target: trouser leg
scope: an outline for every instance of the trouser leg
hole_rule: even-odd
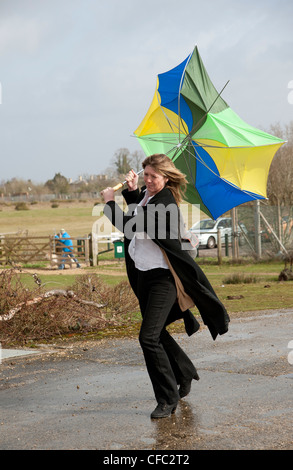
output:
[[[195,369],[192,363],[188,357],[172,337],[165,329],[166,324],[170,323],[169,316],[176,301],[177,294],[173,278],[169,271],[160,269],[148,271],[144,273],[139,272],[138,289],[138,295],[143,319],[139,339],[144,355],[147,368],[154,390],[157,401],[171,404],[177,401],[179,397],[177,387],[177,385],[183,377],[190,378],[194,375]]]
[[[80,265],[77,258],[76,259],[72,253],[70,253],[69,256],[70,257],[72,258],[75,263],[76,263],[77,267],[80,267]]]
[[[196,369],[192,362],[187,355],[165,328],[161,335],[161,340],[167,353],[174,373],[178,384],[182,383],[182,379],[192,379],[197,373]],[[183,317],[183,313],[179,308],[178,304],[174,304],[167,319],[166,326]]]
[[[168,315],[176,299],[176,289],[170,275],[162,269],[156,269],[149,271],[139,273],[138,286],[138,294],[141,311],[143,319],[139,336],[140,344],[142,348],[147,368],[153,387],[156,398],[158,402],[164,402],[170,404],[177,402],[179,398],[177,387],[177,382],[170,363],[168,356],[160,339],[161,333],[164,328]]]
[[[181,384],[183,379],[192,379],[197,373],[196,369],[192,362],[187,355],[178,344],[170,334],[165,330],[161,333],[161,341],[168,356],[174,375],[175,375],[177,384]]]

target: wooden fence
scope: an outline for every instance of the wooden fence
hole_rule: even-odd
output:
[[[46,236],[41,237],[25,236],[21,237],[13,236],[0,236],[0,264],[4,265],[20,263],[21,264],[27,264],[39,262],[49,262],[52,266],[61,264],[64,260],[64,264],[75,264],[73,258],[77,259],[79,263],[85,263],[88,267],[90,264],[90,238],[86,237],[80,238],[76,237],[71,239],[73,243],[71,254],[73,256],[64,258],[64,253],[62,249],[64,246],[60,241],[53,236],[45,237]]]

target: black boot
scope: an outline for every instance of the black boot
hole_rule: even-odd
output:
[[[168,417],[175,412],[177,406],[177,402],[170,405],[166,403],[159,403],[155,409],[151,414],[151,418],[154,419],[163,418]]]

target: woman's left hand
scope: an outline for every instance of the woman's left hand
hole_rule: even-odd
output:
[[[115,192],[113,188],[112,187],[108,187],[102,191],[100,193],[103,198],[105,203],[109,202],[114,200],[114,192]]]

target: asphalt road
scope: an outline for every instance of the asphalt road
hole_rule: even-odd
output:
[[[156,405],[137,339],[111,339],[98,342],[85,342],[47,348],[42,346],[37,353],[28,356],[8,357],[2,360],[0,387],[1,414],[0,419],[0,450],[36,449],[51,450],[102,450],[106,451],[139,450],[177,450],[226,450],[293,449],[292,423],[293,419],[293,366],[288,359],[288,344],[293,338],[293,309],[243,314],[232,320],[229,332],[213,342],[207,329],[203,328],[190,338],[183,334],[175,335],[198,368],[200,380],[193,383],[191,393],[179,403],[176,412],[172,417],[160,420],[150,420],[150,414]]]

